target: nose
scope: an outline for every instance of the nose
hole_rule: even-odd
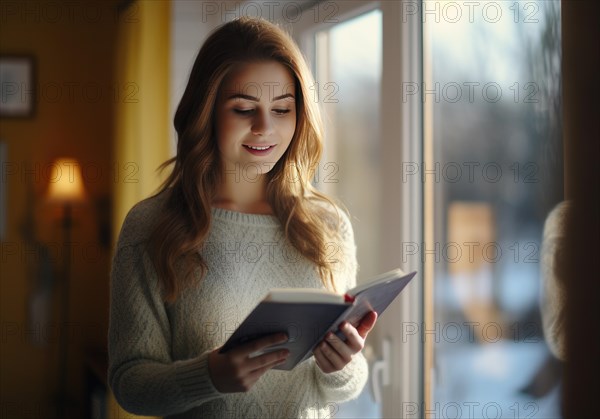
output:
[[[253,135],[260,136],[268,136],[272,134],[273,130],[272,122],[269,114],[265,112],[258,112],[253,120],[251,131]]]

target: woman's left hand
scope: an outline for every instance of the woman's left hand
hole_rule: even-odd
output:
[[[326,373],[330,373],[341,370],[351,361],[353,356],[362,350],[367,336],[375,324],[377,319],[377,313],[372,311],[364,316],[357,328],[347,322],[343,322],[340,326],[339,330],[346,336],[346,341],[341,340],[335,333],[329,333],[322,342],[317,345],[313,352],[317,364],[322,371]]]

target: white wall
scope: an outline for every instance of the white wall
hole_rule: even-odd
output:
[[[177,107],[186,87],[192,66],[200,48],[212,30],[221,23],[219,13],[214,13],[210,6],[215,4],[228,9],[235,7],[235,2],[208,2],[193,0],[178,0],[172,2],[171,19],[171,40],[170,113],[172,122]],[[174,156],[176,148],[176,133],[172,124],[171,139],[173,154]]]

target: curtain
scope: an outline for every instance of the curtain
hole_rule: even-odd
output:
[[[119,12],[119,18],[117,42],[117,63],[115,87],[116,108],[113,153],[113,242],[117,239],[119,230],[128,211],[136,203],[154,193],[166,176],[166,172],[161,175],[156,171],[157,167],[171,156],[170,138],[169,83],[170,43],[170,21],[171,1],[135,1]]]
[[[116,103],[115,110],[115,134],[113,140],[113,212],[112,229],[113,244],[117,240],[119,231],[127,213],[133,205],[155,192],[166,176],[166,172],[161,175],[156,170],[160,164],[171,157],[170,137],[169,84],[170,50],[170,28],[171,2],[167,0],[153,1],[131,1],[118,12],[118,21],[116,73],[114,91]],[[109,391],[107,397],[107,418],[136,418],[140,417],[125,412],[117,403],[113,394]]]

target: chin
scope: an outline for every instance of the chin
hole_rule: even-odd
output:
[[[242,178],[248,181],[252,181],[261,176],[268,174],[272,170],[276,163],[277,162],[265,161],[247,161],[239,164],[241,171]]]

